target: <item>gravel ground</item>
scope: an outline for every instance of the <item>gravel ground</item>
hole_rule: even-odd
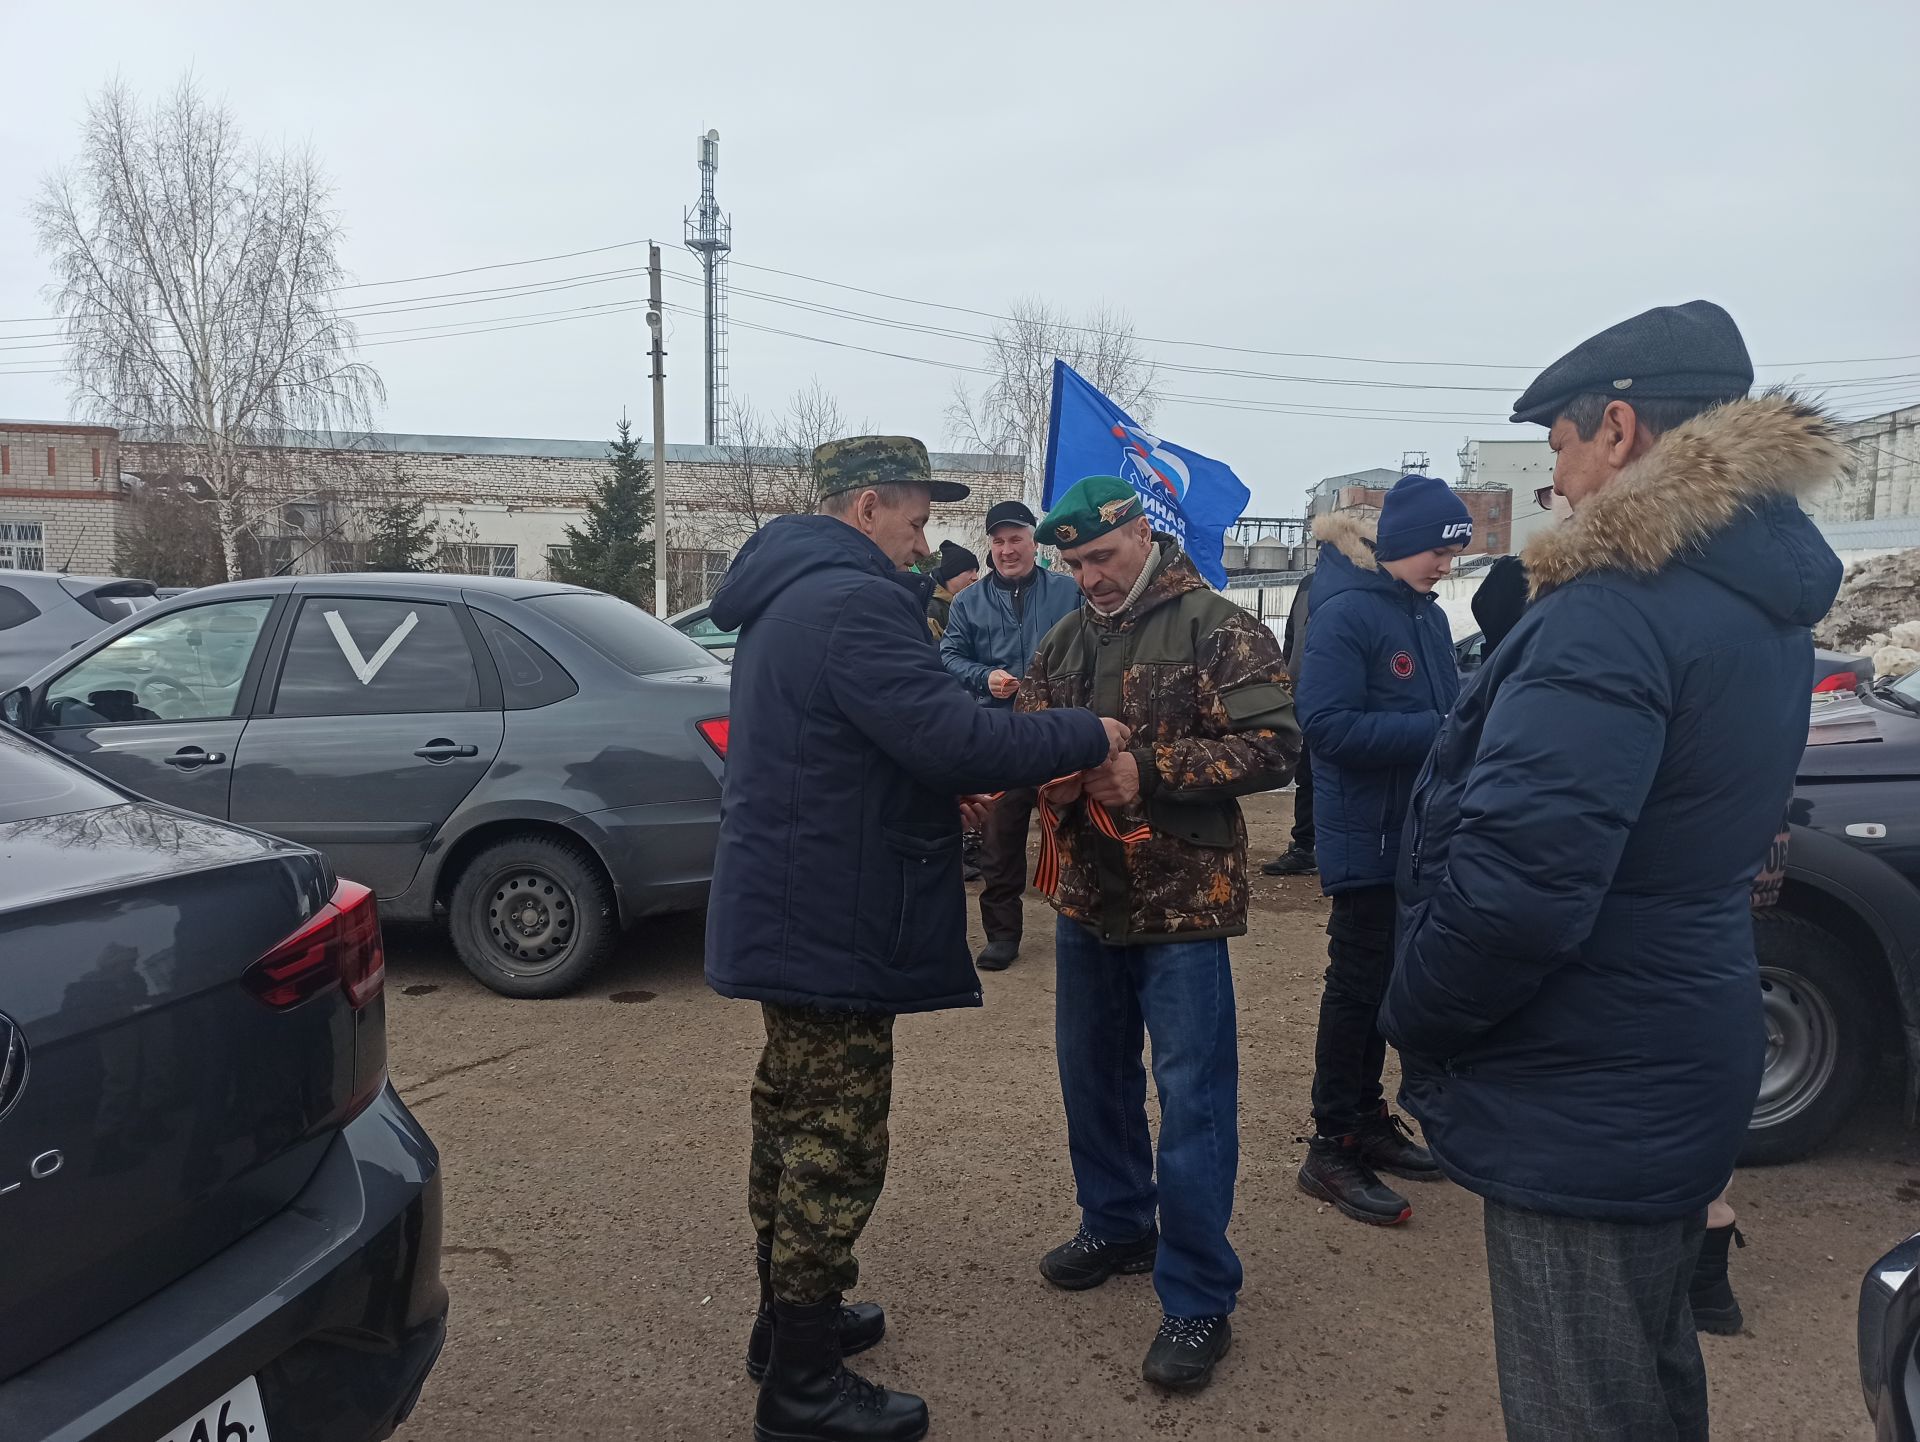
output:
[[[1233,1239],[1247,1270],[1232,1351],[1203,1395],[1166,1399],[1141,1382],[1138,1368],[1159,1316],[1149,1278],[1124,1278],[1078,1296],[1048,1288],[1035,1263],[1076,1225],[1052,1043],[1051,913],[1030,897],[1027,950],[1011,971],[987,977],[984,1009],[903,1018],[898,1027],[891,1177],[862,1246],[862,1296],[888,1304],[890,1333],[860,1369],[928,1397],[936,1439],[1492,1438],[1500,1433],[1478,1201],[1448,1184],[1413,1187],[1414,1220],[1389,1232],[1355,1224],[1298,1193],[1326,908],[1312,881],[1260,879],[1251,935],[1235,944],[1242,1060],[1242,1164]],[[478,1439],[713,1439],[749,1437],[754,1391],[739,1363],[755,1296],[744,1204],[748,1082],[762,1036],[757,1007],[718,999],[702,983],[698,918],[648,927],[587,994],[551,1003],[509,1002],[478,987],[437,940],[396,937],[388,984],[394,1081],[442,1148],[446,1185],[445,1274],[454,1299],[450,1340],[403,1442],[474,1442]],[[1857,1282],[1870,1261],[1920,1223],[1920,1151],[1889,1079],[1835,1145],[1800,1166],[1742,1173],[1733,1194],[1751,1245],[1733,1264],[1749,1327],[1740,1338],[1705,1338],[1717,1437],[1867,1439],[1852,1335]],[[1273,796],[1249,804],[1256,857],[1281,850],[1290,803]]]

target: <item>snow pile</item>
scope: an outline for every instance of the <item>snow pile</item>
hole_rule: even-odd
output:
[[[1850,567],[1833,606],[1814,633],[1817,643],[1827,648],[1872,655],[1877,675],[1901,675],[1920,668],[1920,548],[1875,558]]]

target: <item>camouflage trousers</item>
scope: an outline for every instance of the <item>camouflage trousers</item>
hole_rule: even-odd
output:
[[[883,1189],[888,1158],[894,1022],[893,1015],[831,1011],[763,1003],[767,1039],[752,1087],[752,1146],[749,1176],[749,1215],[758,1239],[771,1239],[773,1288],[780,1300],[803,1305],[852,1289],[859,1271],[852,1251]]]

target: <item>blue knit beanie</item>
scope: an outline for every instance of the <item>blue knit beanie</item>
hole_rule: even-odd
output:
[[[1471,541],[1472,519],[1467,507],[1442,479],[1418,473],[1404,475],[1387,493],[1380,513],[1374,552],[1379,561],[1399,560],[1425,551],[1465,545]]]

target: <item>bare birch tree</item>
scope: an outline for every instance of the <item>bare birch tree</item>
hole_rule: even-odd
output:
[[[1024,459],[1028,503],[1038,508],[1041,495],[1054,359],[1061,358],[1142,424],[1149,424],[1159,396],[1157,370],[1141,351],[1131,320],[1110,305],[1097,306],[1075,321],[1035,297],[1013,302],[1007,318],[993,328],[983,362],[991,376],[977,393],[957,379],[946,419],[957,444],[995,454],[1020,454]]]
[[[744,400],[733,405],[719,470],[703,491],[700,518],[690,518],[689,537],[712,549],[735,550],[746,537],[779,515],[802,514],[813,510],[816,498],[811,456],[818,445],[865,428],[850,426],[836,400],[816,378],[807,388],[793,393],[783,414],[768,417]]]
[[[273,503],[273,482],[259,464],[259,449],[301,432],[366,430],[384,393],[375,371],[352,358],[357,336],[332,299],[345,277],[338,253],[343,233],[327,179],[313,154],[302,148],[269,149],[246,141],[229,109],[205,100],[190,77],[147,110],[123,84],[111,84],[89,104],[79,161],[46,181],[32,215],[58,280],[49,294],[63,320],[77,408],[96,421],[175,447],[215,518],[227,577],[241,576],[242,542]]]

